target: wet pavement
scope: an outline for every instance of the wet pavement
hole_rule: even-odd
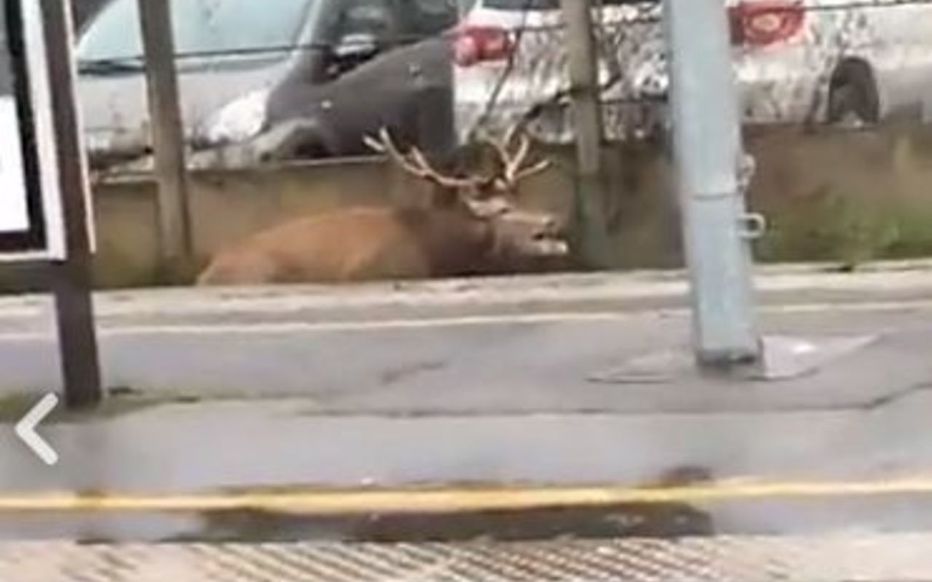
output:
[[[112,492],[117,494],[243,492],[274,488],[299,491],[327,487],[368,487],[437,484],[561,484],[602,483],[642,485],[682,466],[699,466],[717,481],[752,476],[769,481],[880,480],[928,475],[932,464],[932,439],[923,439],[932,399],[921,395],[873,412],[787,412],[768,414],[561,415],[391,418],[311,416],[299,413],[301,402],[237,402],[156,406],[103,421],[51,424],[40,429],[63,457],[58,467],[47,469],[5,431],[0,452],[0,483],[5,494],[39,494],[59,491]],[[565,535],[673,535],[679,533],[805,533],[859,530],[879,531],[928,529],[932,523],[931,498],[919,494],[842,498],[760,499],[694,504],[630,504],[599,509],[477,514],[456,517],[381,515],[325,520],[247,511],[156,516],[134,513],[3,515],[0,519],[0,537],[104,539],[308,539],[333,537],[354,539],[443,538],[550,535],[561,528]]]
[[[926,438],[932,406],[932,308],[917,291],[910,300],[860,302],[773,304],[762,310],[762,327],[767,334],[825,337],[872,337],[870,345],[830,362],[816,374],[784,382],[752,382],[690,374],[656,383],[603,383],[591,378],[635,356],[688,346],[689,317],[680,310],[547,309],[433,314],[429,317],[365,318],[330,311],[330,318],[261,317],[261,310],[225,319],[215,311],[187,326],[181,311],[143,321],[111,313],[101,337],[109,386],[120,389],[97,416],[58,415],[40,429],[61,455],[60,465],[47,469],[13,436],[12,423],[43,388],[55,385],[54,345],[37,331],[31,315],[0,311],[0,319],[19,319],[21,327],[0,333],[0,360],[6,384],[20,386],[0,399],[0,497],[68,491],[171,495],[278,488],[293,489],[497,484],[554,485],[606,484],[641,486],[688,467],[689,479],[755,478],[770,481],[882,481],[932,475],[932,439]],[[250,511],[158,515],[135,513],[0,513],[1,539],[157,540],[348,539],[360,540],[703,535],[727,533],[801,533],[928,530],[932,524],[932,496],[903,494],[825,498],[806,497],[612,505],[595,509],[544,508],[528,512],[469,512],[451,516],[386,514],[324,519]]]

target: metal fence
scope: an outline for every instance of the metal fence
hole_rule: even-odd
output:
[[[266,45],[230,40],[236,31],[204,28],[201,41],[181,43],[175,56],[181,81],[180,100],[192,146],[205,147],[213,124],[215,133],[226,131],[232,141],[299,118],[325,126],[327,136],[306,135],[311,142],[286,154],[310,157],[367,154],[360,138],[386,118],[396,124],[413,124],[408,112],[424,90],[445,90],[454,114],[446,130],[464,137],[480,125],[498,126],[519,119],[529,120],[538,136],[566,143],[573,139],[566,109],[570,100],[564,30],[557,2],[549,10],[527,9],[504,14],[507,32],[484,28],[464,41],[443,22],[430,37],[411,32],[382,36],[386,48],[356,72],[314,76],[313,70],[334,51],[333,33]],[[730,3],[734,56],[746,123],[754,125],[784,124],[819,125],[846,120],[870,124],[908,113],[923,119],[932,49],[923,46],[923,11],[932,10],[927,0],[857,0],[809,2],[788,1],[768,4],[770,11],[754,11],[752,2]],[[608,3],[595,14],[595,31],[605,137],[614,141],[662,135],[668,125],[665,109],[667,75],[660,2]],[[112,146],[147,151],[145,100],[141,53],[91,50],[113,16],[105,12],[85,30],[86,58],[82,60],[85,118],[94,144],[109,141]],[[454,59],[467,43],[505,42],[518,49],[466,66],[454,66],[452,75],[439,64]],[[254,94],[258,85],[273,83],[277,73],[304,67],[305,78],[277,84],[271,118],[262,119],[263,100]],[[366,89],[382,93],[379,100],[354,100],[355,93]],[[238,24],[233,17],[213,23],[207,15],[198,21],[205,27]],[[362,34],[357,47],[364,53],[372,39]],[[406,66],[422,68],[418,75],[398,75]],[[352,50],[352,37],[339,50]],[[437,116],[431,124],[432,133],[438,132]],[[352,123],[353,118],[365,118],[366,124]],[[132,48],[132,41],[112,42]]]
[[[604,200],[580,211],[586,224],[604,223],[597,231],[622,221],[622,197],[659,189],[644,159],[669,158],[672,150],[667,42],[661,2],[598,1],[591,20],[592,46],[588,61],[595,71],[596,85],[583,91],[570,73],[569,35],[558,0],[501,0],[476,13],[477,2],[461,2],[459,14],[451,3],[422,1],[411,4],[437,8],[432,31],[406,29],[370,34],[340,34],[337,19],[320,21],[323,32],[311,33],[310,17],[294,18],[288,34],[264,33],[261,10],[256,13],[256,31],[237,36],[242,17],[201,15],[176,32],[175,52],[171,57],[177,71],[187,168],[258,167],[298,161],[332,162],[374,155],[363,139],[386,125],[401,144],[418,144],[433,163],[462,174],[478,169],[471,148],[460,148],[481,130],[495,133],[522,122],[543,148],[552,144],[590,153],[569,161],[559,157],[551,167],[580,192],[602,180],[606,193],[574,196],[580,201]],[[812,135],[868,133],[901,123],[917,128],[926,122],[932,45],[925,47],[930,0],[736,0],[727,2],[730,49],[744,128],[754,134],[789,130],[801,144]],[[145,60],[141,42],[107,40],[135,34],[137,15],[130,9],[138,0],[115,0],[86,28],[78,54],[81,77],[79,93],[93,167],[103,174],[153,169],[153,128],[165,125],[149,118]],[[579,139],[574,102],[597,100],[598,120],[585,130],[585,146]],[[774,169],[772,160],[762,160],[757,174],[813,173],[818,161],[803,169]],[[321,2],[318,14],[339,14],[341,4]],[[606,159],[616,159],[626,175],[612,174]],[[778,184],[754,179],[750,188],[775,189]],[[609,258],[592,264],[611,265],[620,261]],[[847,182],[822,189],[850,189]],[[339,66],[332,67],[335,53],[343,54]],[[829,259],[825,250],[813,258]]]

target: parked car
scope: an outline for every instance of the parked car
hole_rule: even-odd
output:
[[[450,28],[457,20],[456,0],[190,0],[172,0],[172,5],[182,114],[189,144],[199,150],[248,140],[266,126],[266,107],[271,95],[281,93],[281,87],[299,87],[330,83],[373,57]],[[143,156],[151,150],[137,0],[111,0],[85,28],[77,46],[80,76],[78,88],[91,163],[98,166]]]
[[[449,150],[454,143],[453,132],[451,69],[452,48],[448,38],[436,36],[385,53],[370,60],[330,83],[312,84],[301,81],[284,84],[270,94],[266,111],[266,122],[261,135],[250,143],[257,146],[256,156],[263,159],[313,158],[368,155],[373,153],[363,142],[363,137],[377,134],[384,126],[403,144],[416,143],[429,153]]]
[[[932,5],[888,0],[852,3],[848,0],[726,0],[731,26],[731,43],[744,119],[747,124],[798,122],[809,124],[853,122],[874,123],[903,110],[921,110],[928,97],[932,72]],[[567,63],[559,0],[467,0],[457,37],[453,75],[456,134],[461,141],[480,124],[503,125],[533,109],[537,117],[530,127],[542,139],[566,143],[573,137],[566,104]],[[668,84],[659,0],[603,0],[597,42],[601,49],[599,74],[604,90],[607,138],[618,139],[650,133],[666,123],[663,109]]]

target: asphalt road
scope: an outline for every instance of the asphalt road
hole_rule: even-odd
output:
[[[598,382],[592,380],[643,354],[688,353],[689,319],[683,310],[580,309],[581,302],[519,310],[504,308],[500,289],[495,309],[437,309],[428,315],[397,317],[364,301],[350,309],[351,297],[341,296],[342,307],[286,309],[273,294],[267,303],[221,308],[209,301],[153,310],[117,308],[122,302],[110,297],[100,335],[108,386],[125,388],[108,413],[88,418],[62,418],[41,429],[61,454],[60,465],[47,469],[14,438],[10,411],[57,383],[54,345],[42,324],[42,303],[13,299],[1,308],[0,361],[7,398],[6,430],[0,426],[0,492],[98,491],[184,493],[270,486],[401,486],[424,483],[642,484],[681,467],[699,468],[715,480],[752,477],[774,480],[886,480],[928,475],[932,466],[932,439],[925,438],[932,407],[932,357],[932,306],[918,294],[909,300],[770,305],[761,310],[761,328],[768,337],[806,337],[817,346],[836,338],[869,339],[869,343],[826,362],[814,373],[787,381],[765,382],[702,376],[685,367],[656,382]],[[725,503],[703,508],[702,526],[726,532],[789,532],[928,529],[932,521],[927,498],[913,495],[816,501],[804,499]],[[178,516],[0,517],[0,537],[167,538],[265,535],[311,537],[370,531],[376,526],[251,516],[225,521],[197,514]],[[430,524],[391,526],[380,520],[380,527],[405,531],[440,531]],[[603,514],[579,526],[581,530],[606,522]],[[678,518],[668,517],[657,527],[666,532]]]
[[[915,308],[835,312],[791,312],[764,318],[771,332],[858,335],[882,331],[871,345],[827,364],[820,374],[784,383],[717,381],[686,374],[674,381],[651,384],[603,384],[586,381],[589,375],[612,368],[629,356],[684,344],[688,327],[684,316],[647,314],[619,318],[568,314],[543,321],[502,319],[477,322],[440,320],[421,325],[278,330],[262,327],[179,333],[179,329],[104,333],[109,379],[146,387],[142,393],[201,395],[209,388],[226,399],[168,404],[119,407],[105,418],[68,420],[42,428],[63,459],[53,470],[40,464],[7,429],[0,432],[0,490],[10,493],[53,491],[201,492],[230,487],[404,485],[415,483],[644,483],[680,466],[700,467],[715,478],[753,477],[782,480],[906,478],[932,470],[932,439],[924,438],[932,408],[932,394],[926,392],[932,364],[925,351],[932,342],[932,311]],[[715,507],[716,529],[746,533],[777,531],[800,533],[850,528],[925,529],[930,525],[924,499],[899,497],[885,500],[736,504]],[[311,537],[358,531],[360,526],[274,518],[234,520],[233,526],[197,515],[171,517],[86,516],[79,521],[55,519],[0,521],[0,535],[36,537],[58,536],[163,539],[175,536],[254,535],[256,529],[279,536]],[[20,369],[54,371],[50,346],[7,341],[1,352]],[[250,399],[231,399],[234,389],[250,393]]]
[[[847,366],[835,366],[799,386],[831,382],[834,389],[773,390],[757,387],[735,395],[720,382],[688,377],[644,391],[595,384],[589,380],[638,356],[673,349],[687,355],[690,325],[682,282],[668,276],[549,278],[482,283],[444,283],[397,290],[382,285],[341,290],[153,291],[104,294],[97,299],[103,370],[107,386],[147,394],[177,394],[194,397],[223,396],[301,397],[313,400],[319,411],[344,414],[375,413],[627,412],[654,411],[680,412],[777,407],[792,409],[864,405],[910,386],[927,372],[924,356],[914,348],[932,326],[932,275],[925,271],[847,277],[793,275],[763,279],[760,324],[765,335],[813,336],[884,336]],[[29,296],[0,299],[0,394],[40,393],[61,388],[49,300],[43,297]]]

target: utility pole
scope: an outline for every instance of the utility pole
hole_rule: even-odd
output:
[[[41,8],[48,74],[56,150],[58,186],[60,192],[66,254],[64,260],[51,262],[51,276],[56,308],[56,323],[59,342],[66,407],[73,409],[92,407],[100,402],[103,395],[92,299],[92,252],[89,229],[89,210],[85,190],[87,183],[80,138],[72,54],[72,24],[69,3],[58,0],[42,0]]]
[[[663,0],[670,65],[674,155],[678,191],[682,207],[684,239],[691,280],[695,352],[699,365],[729,368],[732,364],[756,362],[760,356],[760,341],[756,331],[752,293],[749,218],[738,175],[743,159],[738,104],[730,52],[727,16],[723,0]]]
[[[160,246],[163,265],[170,278],[188,279],[194,266],[194,254],[190,204],[184,148],[184,132],[180,109],[170,2],[166,0],[137,0],[140,11],[140,22],[144,51],[149,110],[152,130],[158,193]]]
[[[576,202],[576,229],[581,254],[586,263],[593,267],[608,267],[608,238],[606,224],[606,193],[602,163],[603,123],[602,119],[597,65],[598,57],[593,31],[593,23],[590,0],[560,0],[566,31],[573,123],[575,129],[578,179]]]

